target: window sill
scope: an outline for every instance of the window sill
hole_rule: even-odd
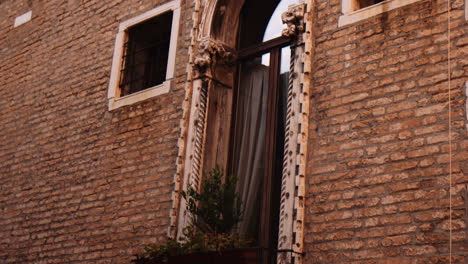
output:
[[[339,17],[338,26],[340,27],[361,21],[366,19],[391,10],[407,5],[420,1],[421,0],[388,0],[365,8],[364,8],[353,11],[346,13]]]
[[[121,107],[134,104],[160,95],[165,94],[169,92],[172,81],[168,80],[161,84],[132,94],[117,98],[109,98],[108,107],[109,111],[117,109]]]

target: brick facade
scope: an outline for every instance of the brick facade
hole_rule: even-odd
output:
[[[182,115],[194,1],[182,0],[174,84],[169,93],[109,112],[107,106],[107,93],[116,33],[120,23],[168,1],[146,0],[105,1],[89,0],[51,1],[5,0],[0,3],[0,111],[0,263],[127,263],[146,243],[162,241],[168,232]],[[467,27],[463,0],[451,0],[451,144],[449,146],[447,44],[447,0],[425,0],[349,25],[338,27],[338,18],[341,13],[341,0],[315,0],[310,16],[314,22],[311,82],[311,90],[304,241],[306,263],[448,263],[450,224],[453,228],[453,263],[466,263],[468,256],[465,205],[461,195],[468,183],[468,150],[465,84],[467,80]],[[13,27],[14,18],[32,9],[32,20],[18,27]],[[449,212],[450,201],[453,209],[450,222]],[[452,179],[452,195],[448,194]]]
[[[305,239],[307,250],[306,263],[448,263],[449,243],[449,151],[447,33],[447,1],[421,1],[348,26],[338,27],[337,16],[341,8],[339,0],[317,0],[314,11],[318,22],[315,26],[315,56],[312,73],[313,78],[311,131],[308,170],[308,191]],[[468,257],[462,191],[468,182],[466,162],[468,158],[464,86],[467,79],[467,23],[464,18],[463,0],[451,1],[451,35],[452,185],[453,263],[465,263]]]
[[[107,92],[115,40],[119,23],[153,8],[165,1],[74,1],[0,1],[0,70],[0,85],[3,95],[0,101],[0,126],[2,143],[0,149],[0,263],[127,263],[142,244],[163,240],[167,232],[179,133],[187,57],[187,44],[191,19],[190,5],[183,8],[177,54],[176,80],[170,93],[109,113],[107,106]],[[32,21],[13,29],[13,19],[32,9]]]

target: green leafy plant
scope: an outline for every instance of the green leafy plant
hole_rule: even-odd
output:
[[[169,256],[176,256],[186,254],[190,252],[187,244],[181,243],[174,239],[169,238],[165,243],[158,246],[154,244],[150,244],[145,246],[143,252],[140,254],[135,255],[136,259],[132,260],[133,263],[140,264],[161,264],[168,263]]]
[[[217,166],[209,172],[202,185],[200,192],[189,186],[186,192],[184,191],[181,192],[182,197],[187,201],[187,209],[192,217],[192,224],[205,233],[223,233],[228,235],[241,220],[241,201],[236,191],[237,178],[233,176],[226,177],[224,184],[222,169]]]
[[[172,239],[168,239],[165,243],[158,246],[152,244],[145,247],[143,253],[136,255],[136,259],[131,262],[138,264],[159,264],[168,263],[170,256],[177,256],[199,252],[219,252],[226,249],[245,247],[251,242],[243,239],[237,234],[232,232],[241,219],[241,201],[236,191],[237,178],[233,177],[223,177],[222,169],[217,165],[214,169],[210,170],[201,187],[200,193],[190,185],[187,190],[181,192],[182,197],[187,201],[187,210],[190,214],[191,220],[191,226],[185,229],[182,237],[178,240]]]

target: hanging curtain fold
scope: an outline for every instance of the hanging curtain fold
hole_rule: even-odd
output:
[[[239,226],[239,233],[246,238],[256,239],[258,231],[262,184],[264,172],[265,127],[266,123],[266,116],[268,89],[268,66],[261,64],[260,59],[256,58],[244,63],[240,83],[237,103],[236,130],[234,139],[235,153],[234,152],[233,166],[235,174],[238,178],[238,191],[240,194],[243,205],[242,220]]]

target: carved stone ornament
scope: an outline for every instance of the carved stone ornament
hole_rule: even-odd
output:
[[[305,4],[300,4],[296,5],[293,5],[289,6],[288,10],[281,15],[283,23],[287,24],[287,28],[283,29],[282,34],[284,36],[289,37],[298,35],[303,32],[305,27],[304,22],[305,8]]]
[[[198,49],[198,53],[194,59],[194,65],[196,69],[199,73],[201,75],[206,72],[207,68],[212,66],[217,63],[221,62],[226,63],[231,63],[235,57],[235,53],[233,49],[229,47],[225,44],[219,41],[215,40],[211,38],[204,38],[199,41]]]

